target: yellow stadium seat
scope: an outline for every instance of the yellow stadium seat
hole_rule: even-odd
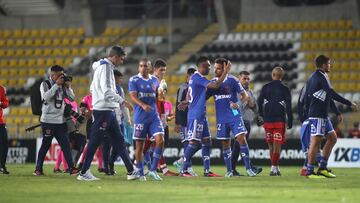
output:
[[[78,36],[83,36],[85,33],[85,29],[83,28],[78,28],[76,34]]]
[[[63,45],[61,46],[66,46],[70,45],[71,41],[71,39],[69,38],[63,38],[61,44]]]
[[[45,65],[47,66],[45,67],[49,67],[55,64],[55,60],[52,58],[47,58],[46,61]]]
[[[62,58],[58,58],[56,59],[55,60],[55,64],[57,64],[61,66],[65,65],[64,64],[64,59]]]
[[[6,43],[6,46],[11,47],[15,45],[15,40],[13,39],[8,39]]]
[[[28,65],[29,67],[33,67],[36,66],[36,59],[31,58],[31,59],[28,60]]]
[[[55,37],[59,34],[58,33],[57,29],[49,29],[48,32],[48,36],[51,37]]]
[[[19,47],[24,45],[25,41],[22,39],[17,39],[15,42],[14,46]]]
[[[40,37],[40,31],[37,29],[32,29],[30,32],[30,37],[34,38],[39,37]]]
[[[12,37],[18,38],[22,37],[22,30],[18,29],[15,29],[12,34]]]
[[[93,38],[89,37],[85,38],[83,45],[88,46],[92,45],[93,43]]]
[[[106,37],[103,37],[100,39],[101,43],[100,45],[104,45],[102,46],[107,45],[110,43],[110,38]]]
[[[12,68],[17,66],[19,64],[16,62],[19,62],[15,59],[11,59],[8,65],[9,67],[13,67]]]
[[[41,58],[38,58],[36,61],[37,66],[43,66],[41,67],[46,66],[46,64],[45,59]]]
[[[30,48],[29,49],[25,49],[24,56],[32,56],[34,52],[34,50]]]
[[[81,48],[80,53],[81,56],[85,56],[88,55],[88,48]]]
[[[23,119],[23,125],[30,125],[31,123],[31,118],[27,117],[26,117],[24,118]]]
[[[78,38],[72,38],[71,40],[71,44],[69,45],[74,46],[78,46],[80,43],[80,39]]]
[[[19,86],[24,86],[26,82],[26,79],[24,78],[20,78],[16,81],[16,85]]]
[[[92,44],[90,45],[94,45],[98,46],[102,44],[101,42],[101,38],[99,37],[95,37],[93,40]]]
[[[53,56],[61,56],[62,54],[62,50],[60,48],[56,48],[54,49],[53,50]]]
[[[31,39],[26,39],[24,45],[27,46],[33,46],[34,41]]]
[[[49,30],[45,29],[40,29],[39,34],[40,37],[49,37]]]
[[[4,49],[0,49],[0,57],[4,57],[5,56],[6,52]]]
[[[72,48],[71,51],[71,56],[80,56],[80,48]]]
[[[43,50],[39,48],[36,48],[34,51],[33,55],[36,56],[42,56],[43,54]]]
[[[70,37],[72,37],[76,36],[76,29],[74,28],[68,28],[67,30],[67,34],[66,35]]]
[[[67,29],[63,28],[61,28],[57,30],[57,35],[61,37],[63,37],[67,35]]]
[[[3,33],[3,37],[6,38],[10,37],[12,34],[13,33],[9,30],[4,30]]]
[[[21,33],[21,37],[23,38],[27,38],[30,37],[31,33],[31,30],[27,29],[23,29]]]
[[[20,69],[22,70],[18,70],[18,76],[22,77],[27,76],[28,76],[27,73],[28,73],[27,69]]]
[[[0,47],[5,47],[6,43],[6,40],[0,39]]]
[[[43,46],[52,46],[53,43],[51,38],[45,38],[43,41]]]
[[[347,20],[346,22],[345,20],[345,28],[344,26],[345,29],[349,29],[353,28],[352,21],[351,20]]]
[[[338,38],[341,39],[345,39],[347,34],[346,31],[338,31]]]
[[[43,55],[46,56],[51,56],[53,53],[51,48],[45,48],[43,51]]]
[[[43,40],[39,38],[37,39],[35,39],[33,45],[36,46],[42,46],[43,44]]]
[[[65,59],[64,62],[64,66],[68,66],[72,64],[73,60],[73,59],[71,56],[69,59],[69,57]]]
[[[27,70],[29,71],[28,72],[29,76],[36,76],[37,74],[37,69],[31,68]]]
[[[52,40],[52,46],[61,46],[62,45],[61,42],[61,38],[56,38]]]
[[[62,51],[62,56],[66,56],[70,55],[70,51],[71,52],[69,48],[63,48]]]
[[[101,35],[104,36],[113,36],[113,28],[111,27],[107,27],[103,32]]]
[[[24,49],[19,49],[19,48],[15,50],[15,52],[14,56],[19,56],[17,57],[21,56],[20,57],[24,55],[25,51]]]

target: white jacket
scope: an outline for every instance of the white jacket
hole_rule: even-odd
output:
[[[92,104],[94,110],[113,110],[119,106],[119,104],[123,103],[124,99],[119,95],[117,93],[113,71],[115,67],[110,60],[105,58],[93,63],[92,67],[94,72],[93,75],[93,79],[90,88],[92,95]]]

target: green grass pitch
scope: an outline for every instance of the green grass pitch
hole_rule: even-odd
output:
[[[7,203],[17,202],[22,203],[45,203],[49,202],[53,203],[76,202],[74,203],[113,202],[135,203],[158,202],[174,203],[179,202],[195,203],[206,202],[254,202],[258,203],[265,202],[299,202],[303,203],[334,202],[360,202],[360,186],[359,169],[333,169],[338,177],[334,179],[311,180],[299,176],[299,167],[281,167],[283,177],[268,177],[269,167],[265,167],[263,172],[257,177],[212,178],[198,177],[194,178],[172,177],[165,177],[163,182],[155,182],[148,178],[148,182],[130,181],[126,180],[124,167],[120,166],[116,167],[118,174],[110,177],[96,172],[96,166],[92,166],[92,172],[102,180],[94,182],[77,182],[76,177],[65,174],[52,174],[52,165],[46,165],[44,169],[46,176],[40,177],[33,176],[34,164],[25,165],[9,165],[8,170],[12,173],[8,175],[0,174],[0,203]],[[213,166],[212,170],[217,173],[225,174],[225,166]],[[200,174],[202,167],[198,166],[194,169]],[[240,171],[244,173],[243,166]]]

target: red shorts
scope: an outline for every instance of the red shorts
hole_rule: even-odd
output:
[[[263,125],[266,135],[266,142],[269,143],[273,142],[281,144],[285,144],[286,142],[286,136],[285,134],[286,126],[284,122],[265,122]]]

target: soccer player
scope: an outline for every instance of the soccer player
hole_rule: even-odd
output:
[[[223,149],[223,156],[227,170],[225,177],[233,177],[233,170],[231,160],[231,139],[230,132],[234,135],[236,142],[238,142],[240,146],[240,150],[241,156],[244,161],[247,175],[252,177],[256,176],[256,172],[253,171],[250,164],[249,151],[246,139],[247,131],[241,116],[241,112],[239,112],[238,97],[239,93],[244,101],[249,101],[250,98],[236,77],[231,75],[227,74],[226,78],[218,89],[208,89],[208,96],[213,95],[215,103],[216,111],[216,119],[217,139],[221,140]],[[214,69],[215,67],[215,78],[211,81],[217,81],[221,77],[224,72],[224,69],[230,62],[223,58],[218,58],[215,61]]]
[[[146,181],[144,174],[143,149],[146,136],[149,136],[151,141],[155,141],[155,147],[153,151],[153,157],[150,170],[147,175],[155,180],[161,181],[162,179],[157,173],[156,171],[159,160],[162,156],[164,145],[164,130],[158,112],[157,114],[156,100],[159,84],[157,78],[149,74],[148,59],[143,59],[139,61],[138,71],[139,69],[139,74],[131,77],[128,84],[130,96],[135,105],[134,106],[134,113],[133,117],[134,121],[134,134],[133,138],[136,142],[136,152],[135,154],[137,171],[140,181]]]
[[[209,81],[205,76],[209,74],[211,64],[210,63],[209,58],[202,56],[197,61],[197,70],[191,77],[189,84],[188,93],[188,97],[187,101],[179,103],[179,108],[182,109],[188,105],[189,105],[188,114],[188,118],[187,127],[189,144],[185,150],[184,159],[184,163],[181,175],[185,177],[189,177],[193,176],[186,170],[191,166],[191,159],[194,154],[202,147],[202,153],[204,169],[204,177],[218,177],[220,176],[210,171],[210,151],[211,139],[209,130],[208,123],[206,116],[206,89],[215,89],[219,88],[221,84],[224,80],[229,71],[231,66],[229,61],[224,68],[224,71],[217,81]]]
[[[311,134],[309,151],[308,155],[307,174],[307,178],[321,178],[325,177],[330,178],[334,178],[337,176],[327,168],[327,161],[337,140],[337,136],[329,119],[328,114],[330,107],[331,100],[334,100],[349,106],[356,111],[357,109],[357,105],[342,97],[334,91],[329,80],[327,73],[330,72],[331,66],[331,62],[329,57],[320,54],[315,60],[315,64],[317,68],[310,77],[307,82],[305,94],[306,100],[307,114],[309,122]],[[319,150],[321,141],[324,139],[324,135],[326,139],[326,142],[323,148],[321,156],[320,165],[317,173],[314,173],[316,159],[316,155]]]
[[[5,124],[5,120],[3,116],[3,109],[7,108],[9,106],[9,102],[8,98],[6,94],[6,89],[2,86],[0,86],[0,173],[7,174],[9,174],[6,167],[6,162],[8,151],[8,136],[6,126]]]
[[[271,167],[270,176],[281,176],[279,166],[279,162],[281,151],[281,145],[286,143],[286,138],[285,134],[286,128],[286,119],[288,129],[292,128],[293,117],[292,116],[291,100],[291,96],[289,88],[282,83],[282,79],[284,75],[284,70],[280,67],[275,67],[272,71],[272,81],[269,83],[263,86],[258,99],[259,113],[264,119],[264,127],[266,135],[266,141],[268,144],[271,162],[272,166]]]
[[[188,107],[187,107],[183,110],[178,109],[178,105],[182,102],[186,101],[187,94],[189,85],[189,81],[192,75],[195,73],[196,69],[191,67],[187,70],[186,77],[187,78],[185,83],[182,83],[177,91],[177,95],[175,115],[175,133],[179,133],[181,142],[183,145],[184,152],[189,142],[187,138],[187,121]],[[181,172],[184,161],[184,157],[183,156],[178,160],[177,160],[172,164],[177,168],[178,172]],[[197,174],[193,171],[192,167],[188,167],[187,171],[193,176],[197,176]]]
[[[157,79],[160,86],[157,93],[158,93],[156,100],[157,110],[158,113],[161,121],[164,128],[164,148],[168,142],[169,137],[167,129],[165,110],[165,102],[163,98],[165,88],[167,88],[167,85],[165,79],[164,81],[164,76],[166,72],[167,68],[167,66],[166,62],[162,59],[158,58],[159,59],[156,59],[153,66],[152,67],[153,74],[152,75]],[[144,158],[145,162],[148,166],[148,168],[151,168],[151,155],[153,154],[154,144],[149,138],[149,135],[145,141],[144,150]],[[162,172],[164,176],[178,176],[178,174],[173,172],[172,171],[168,169],[165,158],[161,156],[158,167],[157,168]],[[151,65],[151,63],[148,64]]]
[[[249,137],[251,129],[251,124],[255,118],[257,121],[258,126],[262,126],[262,122],[261,117],[258,116],[258,106],[256,102],[256,100],[252,92],[249,87],[250,83],[250,73],[247,71],[241,71],[238,76],[240,83],[246,92],[250,99],[246,100],[240,98],[240,102],[238,102],[245,127],[247,131],[246,138],[246,142],[249,138]],[[240,146],[239,142],[235,142],[233,146],[233,147],[231,155],[231,162],[233,174],[235,176],[241,176],[241,174],[236,170],[236,166],[240,153]],[[251,167],[254,172],[258,174],[262,172],[262,168],[253,166]]]
[[[105,135],[110,136],[112,140],[113,147],[120,155],[126,167],[128,173],[127,178],[128,180],[132,180],[136,178],[136,172],[135,172],[128,153],[125,146],[123,137],[117,120],[115,114],[114,109],[123,103],[127,103],[123,98],[116,93],[115,81],[113,72],[114,68],[122,63],[126,55],[124,49],[120,46],[113,46],[110,50],[107,58],[97,61],[93,63],[94,76],[90,88],[92,94],[93,116],[94,119],[91,128],[90,141],[87,148],[87,152],[85,156],[85,161],[77,180],[91,181],[98,180],[89,170],[92,160],[96,150],[103,140]]]

